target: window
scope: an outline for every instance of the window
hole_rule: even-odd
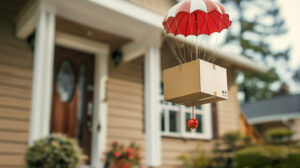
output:
[[[175,103],[165,102],[163,99],[163,83],[160,88],[162,89],[160,103],[161,111],[160,116],[161,122],[160,120],[162,136],[169,137],[185,138],[200,139],[212,139],[212,126],[211,109],[210,104],[195,107],[195,117],[199,122],[199,126],[196,130],[191,130],[188,126],[188,122],[191,118],[192,114],[192,108],[186,106],[174,104]]]

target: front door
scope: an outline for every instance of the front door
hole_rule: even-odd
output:
[[[54,71],[53,102],[51,128],[51,133],[60,133],[77,140],[85,155],[88,156],[87,163],[90,163],[91,145],[91,138],[92,122],[93,106],[94,60],[94,56],[90,54],[85,53],[57,46],[55,49]]]

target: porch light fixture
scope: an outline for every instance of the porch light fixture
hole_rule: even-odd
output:
[[[123,58],[123,55],[120,50],[115,50],[114,52],[113,50],[112,56],[111,56],[113,61],[116,67],[117,66],[121,63],[121,62]]]

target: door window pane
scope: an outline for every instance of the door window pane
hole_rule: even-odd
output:
[[[176,132],[180,131],[178,129],[178,118],[179,120],[178,113],[180,112],[174,111],[170,111],[169,114],[169,124],[170,132]]]
[[[196,130],[197,133],[203,133],[202,119],[202,115],[200,114],[196,114],[196,119],[198,120],[199,124],[198,128]]]

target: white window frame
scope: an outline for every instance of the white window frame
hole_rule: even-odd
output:
[[[165,102],[160,104],[160,123],[161,121],[161,113],[164,113],[164,131],[161,130],[161,135],[164,137],[182,138],[185,139],[194,139],[211,140],[212,138],[212,119],[211,108],[211,104],[202,105],[200,110],[195,108],[195,115],[197,114],[201,114],[202,116],[202,133],[195,132],[197,131],[195,130],[190,131],[192,132],[187,132],[186,129],[186,112],[192,113],[192,108],[189,108],[183,105],[178,105],[176,106],[169,102]],[[179,114],[179,121],[177,121],[178,127],[178,132],[170,132],[169,129],[169,117],[170,111],[177,111]],[[163,100],[163,95],[161,95],[161,99],[159,100]]]

